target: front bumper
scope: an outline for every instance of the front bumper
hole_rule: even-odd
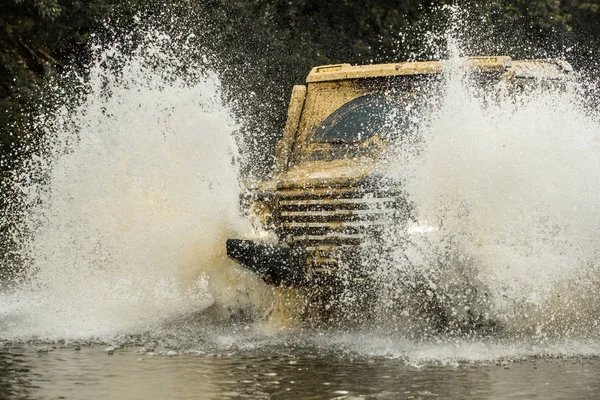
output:
[[[305,285],[308,281],[304,264],[304,252],[299,249],[294,249],[287,247],[250,240],[238,239],[228,239],[226,243],[227,255],[234,260],[255,273],[268,282],[277,285]]]
[[[314,268],[314,256],[301,247],[284,246],[257,241],[240,239],[228,239],[226,243],[227,255],[234,260],[259,276],[268,283],[276,285],[297,286],[334,285],[340,278],[335,272],[338,268]]]

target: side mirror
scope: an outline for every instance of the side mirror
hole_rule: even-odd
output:
[[[287,170],[292,156],[292,150],[299,125],[307,89],[305,85],[295,85],[293,88],[289,106],[288,109],[288,115],[283,137],[276,142],[275,157],[275,175],[278,175]]]

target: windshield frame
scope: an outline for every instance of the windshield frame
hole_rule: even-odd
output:
[[[309,85],[306,102],[293,152],[294,156],[293,164],[306,161],[325,160],[330,160],[342,158],[380,158],[387,147],[381,138],[373,136],[367,140],[343,142],[315,140],[315,135],[318,129],[325,121],[330,116],[346,104],[360,97],[368,95],[379,95],[401,99],[407,99],[418,96],[423,87],[422,83],[426,81],[438,81],[441,77],[437,74],[424,74],[420,75],[400,76],[389,76],[373,78],[353,79],[331,82],[322,82]]]

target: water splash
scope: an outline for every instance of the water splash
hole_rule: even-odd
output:
[[[600,193],[597,177],[600,172],[600,115],[589,107],[588,84],[583,80],[568,83],[528,82],[517,88],[503,82],[483,82],[465,68],[458,41],[450,34],[447,51],[452,55],[440,84],[425,90],[433,98],[413,139],[419,145],[410,149],[401,148],[393,154],[403,162],[394,164],[392,175],[404,182],[408,197],[415,204],[418,225],[436,227],[433,231],[423,234],[397,234],[391,262],[385,264],[384,279],[395,273],[414,286],[401,300],[400,314],[421,314],[417,318],[429,326],[436,320],[452,332],[484,327],[503,334],[530,337],[597,337],[600,310],[597,306],[600,292],[598,255],[600,251],[600,208],[597,203]],[[395,287],[384,287],[384,300],[407,288],[407,284],[393,280]],[[415,286],[421,297],[417,309],[414,304]]]
[[[19,246],[16,251],[25,264],[20,287],[12,294],[2,296],[0,336],[25,338],[34,336],[51,338],[100,337],[146,329],[167,319],[204,310],[218,298],[234,301],[245,285],[235,281],[241,275],[226,260],[223,243],[231,232],[245,228],[238,215],[237,151],[233,135],[236,125],[227,106],[222,102],[219,78],[214,72],[182,55],[180,43],[159,32],[148,31],[142,43],[128,52],[122,42],[96,47],[88,79],[74,82],[82,96],[78,105],[67,105],[40,121],[37,128],[44,133],[40,154],[35,155],[15,175],[13,185],[20,193],[15,209],[21,215],[3,223],[17,223],[13,233]],[[256,282],[245,277],[246,286]]]

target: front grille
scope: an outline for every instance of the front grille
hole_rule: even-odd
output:
[[[369,241],[377,241],[384,227],[403,217],[406,207],[405,200],[398,189],[370,190],[363,188],[315,188],[302,190],[281,190],[277,192],[275,220],[277,234],[281,240],[290,241],[306,249],[309,254],[314,254],[309,263],[334,265],[337,261],[340,250],[354,247]]]

